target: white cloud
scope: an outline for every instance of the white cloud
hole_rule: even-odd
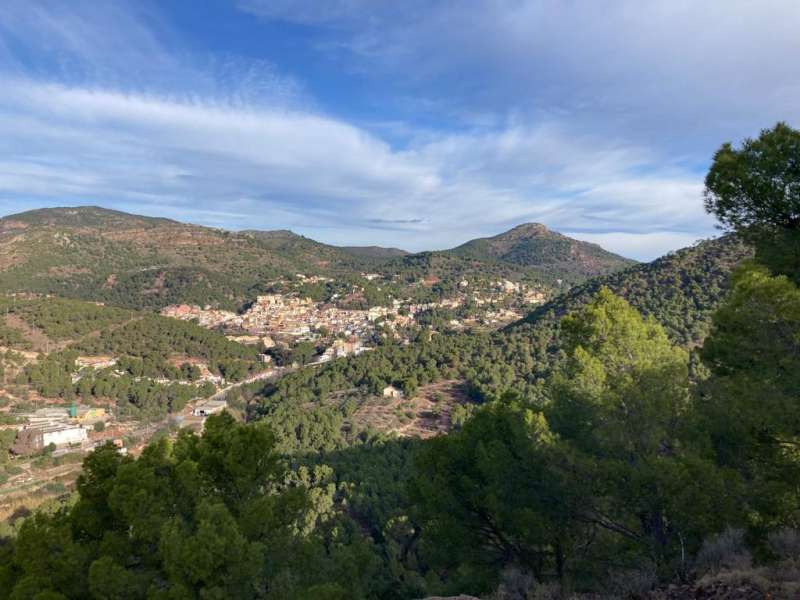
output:
[[[319,46],[379,83],[390,78],[411,102],[399,112],[372,126],[326,114],[299,81],[268,62],[231,57],[185,55],[180,35],[141,5],[12,1],[0,17],[0,215],[39,205],[91,203],[230,228],[290,228],[325,241],[346,244],[385,244],[417,249],[450,247],[472,237],[491,235],[524,221],[537,221],[636,258],[650,258],[715,231],[701,204],[703,165],[724,134],[737,139],[778,118],[800,118],[796,97],[800,81],[784,60],[800,51],[798,4],[770,0],[770,5],[740,2],[720,3],[618,1],[614,3],[483,0],[396,3],[337,0],[320,9],[318,3],[249,0],[246,8],[267,18],[287,20],[330,32],[318,39]],[[413,118],[415,109],[433,117],[439,128],[422,129]],[[404,139],[402,149],[386,141],[394,135]]]
[[[125,79],[134,80],[145,74],[152,76],[177,69],[178,61],[165,45],[166,32],[156,13],[146,10],[143,3],[128,4],[118,0],[108,0],[101,3],[84,0],[76,0],[66,3],[55,0],[8,0],[0,13],[0,39],[5,41],[0,47],[6,51],[0,53],[4,70],[40,72],[46,68],[50,76],[69,78],[82,77],[122,83]],[[23,51],[12,53],[11,46]]]
[[[107,203],[207,223],[239,227],[291,227],[348,243],[388,243],[414,248],[446,247],[476,235],[490,234],[524,220],[540,220],[554,228],[621,227],[652,231],[694,223],[701,212],[698,183],[682,172],[672,179],[636,174],[654,161],[643,150],[614,143],[602,148],[593,140],[572,139],[556,125],[530,129],[513,125],[497,131],[442,135],[401,152],[350,124],[315,113],[232,106],[211,100],[189,102],[163,98],[16,80],[0,100],[0,138],[6,150],[0,156],[0,197]],[[333,233],[334,226],[348,230],[349,240]]]
[[[563,115],[584,130],[609,133],[624,131],[629,138],[679,150],[716,146],[726,137],[740,138],[781,119],[800,122],[800,105],[795,101],[800,84],[800,73],[786,62],[800,53],[800,4],[794,0],[737,0],[698,2],[691,0],[615,0],[601,3],[593,0],[446,0],[395,2],[391,0],[339,0],[326,3],[323,11],[311,0],[244,0],[239,6],[263,18],[312,25],[328,32],[327,43],[320,44],[320,51],[383,82],[401,82],[401,86],[418,97],[445,103],[450,111],[467,115],[515,110],[534,118]]]

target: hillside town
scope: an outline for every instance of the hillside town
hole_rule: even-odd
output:
[[[532,288],[523,283],[506,280],[493,281],[488,289],[470,290],[470,282],[466,279],[459,282],[459,294],[436,302],[416,303],[394,299],[389,306],[375,306],[365,309],[342,308],[331,302],[316,302],[309,298],[290,293],[259,295],[245,311],[239,313],[207,306],[180,304],[167,306],[160,312],[164,316],[195,323],[210,329],[219,329],[228,334],[229,339],[246,344],[262,344],[266,350],[278,344],[292,345],[297,342],[329,337],[332,341],[320,357],[320,361],[365,351],[374,340],[378,327],[385,328],[402,338],[402,332],[419,324],[418,318],[422,313],[439,309],[456,313],[462,308],[463,315],[456,314],[446,322],[449,327],[458,330],[479,327],[495,328],[521,318],[526,308],[546,301],[547,295],[542,289]],[[380,275],[363,273],[364,278],[371,281]]]

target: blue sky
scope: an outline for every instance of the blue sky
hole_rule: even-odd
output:
[[[702,180],[714,150],[725,140],[737,141],[781,120],[800,126],[800,3],[795,0],[608,0],[346,0],[62,1],[5,0],[0,21],[0,215],[46,206],[90,204],[225,228],[289,229],[329,243],[392,245],[414,250],[442,248],[533,220],[637,259],[649,259],[715,234],[714,223],[702,210]]]

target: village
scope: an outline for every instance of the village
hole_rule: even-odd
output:
[[[164,316],[193,322],[210,329],[218,329],[226,333],[229,339],[245,344],[262,344],[266,350],[281,345],[288,347],[302,341],[310,341],[321,344],[324,348],[315,362],[319,363],[349,355],[356,355],[373,348],[378,335],[390,335],[407,342],[409,333],[419,326],[418,317],[424,312],[441,309],[454,312],[469,306],[473,310],[460,318],[455,316],[446,322],[447,328],[457,330],[499,327],[521,318],[526,308],[544,302],[547,296],[541,289],[532,288],[522,283],[505,280],[492,281],[489,289],[470,289],[471,283],[465,279],[459,282],[457,294],[436,302],[418,303],[393,299],[389,306],[375,306],[364,309],[342,308],[331,302],[317,302],[293,293],[259,295],[247,309],[240,313],[215,308],[183,304],[167,306],[160,312]],[[363,278],[371,282],[381,275],[364,273]],[[298,274],[305,282],[314,280]]]

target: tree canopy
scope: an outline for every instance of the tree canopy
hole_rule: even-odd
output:
[[[778,123],[773,129],[764,129],[756,139],[746,138],[738,150],[727,142],[717,151],[706,179],[705,204],[707,211],[716,216],[722,225],[755,243],[759,261],[769,266],[774,272],[800,278],[800,236],[796,235],[800,227],[800,132],[783,123]]]

